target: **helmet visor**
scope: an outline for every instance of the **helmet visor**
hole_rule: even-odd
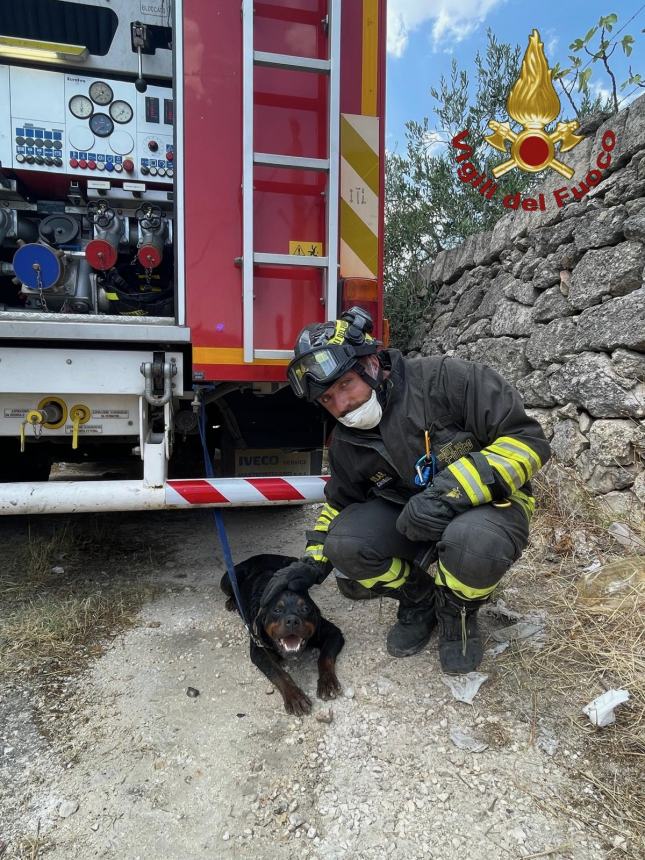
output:
[[[295,358],[289,365],[287,373],[289,381],[294,392],[298,397],[305,397],[310,400],[321,395],[325,387],[329,385],[354,365],[357,359],[353,352],[341,345],[322,347]]]

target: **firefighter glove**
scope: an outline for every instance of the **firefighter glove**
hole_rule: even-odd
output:
[[[482,456],[477,452],[471,455],[463,457],[440,472],[435,478],[431,486],[411,498],[404,508],[397,521],[397,529],[409,539],[415,541],[439,541],[446,527],[456,514],[462,513],[477,504],[491,501],[491,495],[480,477],[477,466],[484,471],[484,478],[488,481],[490,468]]]
[[[442,491],[431,487],[417,494],[410,499],[399,516],[396,524],[397,530],[410,540],[415,542],[428,541],[436,542],[441,539],[443,532],[456,513],[454,509],[450,507],[442,497]]]
[[[275,572],[265,588],[260,601],[262,607],[268,605],[281,591],[288,590],[303,593],[307,592],[310,587],[322,581],[325,577],[326,567],[324,563],[314,561],[306,557],[303,559],[293,562],[284,568]]]

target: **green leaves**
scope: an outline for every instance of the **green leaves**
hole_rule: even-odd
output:
[[[578,79],[578,91],[587,93],[588,88],[588,83],[590,78],[592,74],[592,69],[589,67],[581,72]]]
[[[618,15],[613,13],[600,17],[596,25],[592,26],[583,37],[575,39],[568,47],[572,53],[568,56],[571,63],[570,68],[564,69],[558,64],[553,71],[553,80],[560,82],[561,88],[580,116],[582,109],[591,109],[599,98],[589,99],[591,77],[599,61],[603,71],[609,79],[611,98],[610,104],[604,106],[617,112],[620,106],[617,94],[618,89],[624,90],[634,76],[630,68],[630,77],[620,85],[617,80],[615,72],[610,61],[619,43],[625,56],[631,56],[635,43],[634,37],[627,33],[617,42],[617,38],[624,26],[612,37],[608,37],[618,21]],[[571,94],[575,88],[584,96],[580,105],[576,106]],[[641,86],[640,79],[632,82],[637,86]]]
[[[612,12],[610,15],[599,18],[599,26],[605,28],[610,33],[613,27],[613,26],[618,20],[618,16]]]

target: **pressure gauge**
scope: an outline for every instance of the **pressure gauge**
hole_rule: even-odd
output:
[[[116,122],[120,124],[125,124],[131,121],[133,114],[133,109],[130,104],[123,100],[115,100],[110,106],[109,111],[111,118]]]
[[[89,126],[92,132],[98,137],[105,138],[112,134],[114,130],[114,125],[108,114],[96,113],[90,118]]]
[[[92,115],[93,111],[93,105],[89,98],[84,95],[79,94],[72,97],[69,102],[69,109],[73,116],[80,119],[86,119]]]
[[[109,85],[102,81],[96,81],[89,87],[89,94],[92,100],[98,105],[105,106],[111,102],[114,96],[113,91]]]

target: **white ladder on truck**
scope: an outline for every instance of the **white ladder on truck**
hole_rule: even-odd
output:
[[[337,313],[339,174],[340,92],[340,12],[341,0],[328,0],[328,19],[329,58],[325,60],[259,51],[254,50],[254,0],[242,0],[243,36],[243,172],[242,180],[243,210],[242,286],[243,290],[243,362],[251,362],[255,359],[277,359],[292,358],[292,350],[260,350],[254,348],[254,264],[294,267],[318,267],[324,270],[326,319],[335,318]],[[328,97],[328,143],[326,159],[279,155],[254,151],[254,66],[264,66],[325,75],[329,76]],[[326,255],[321,257],[302,257],[287,254],[259,253],[254,250],[253,194],[254,168],[257,165],[296,169],[322,171],[327,173],[326,204]]]

